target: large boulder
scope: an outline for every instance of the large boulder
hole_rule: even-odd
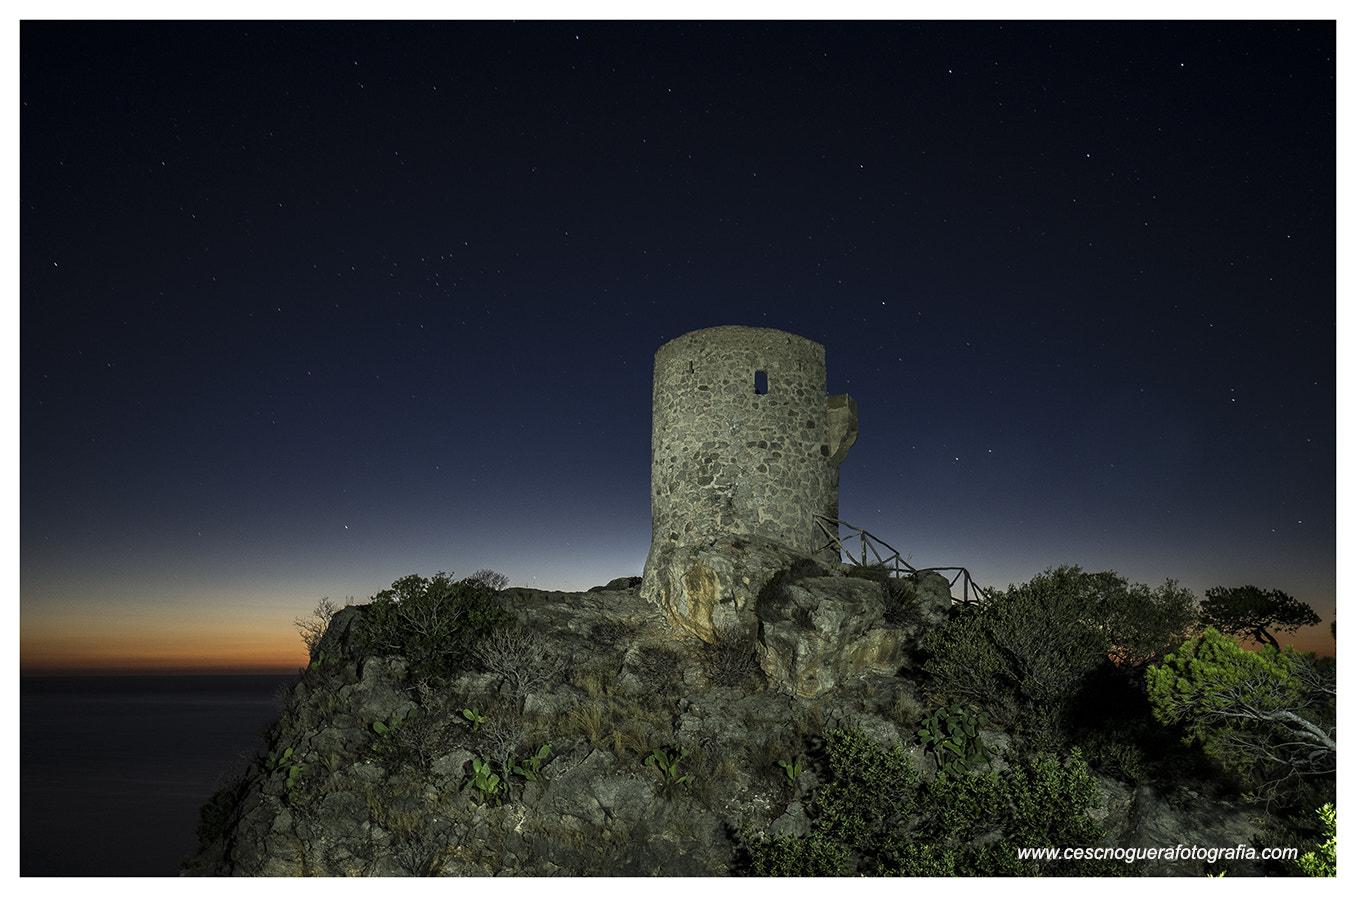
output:
[[[953,603],[949,580],[940,573],[929,571],[901,578],[896,584],[903,598],[914,606],[913,634],[920,636],[946,621]]]
[[[348,605],[335,611],[316,647],[315,656],[337,657],[342,656],[357,656],[355,640],[370,604]]]
[[[778,586],[776,595],[766,595],[758,604],[760,665],[771,683],[794,697],[811,698],[835,688],[842,680],[870,674],[895,674],[903,663],[904,633],[899,628],[885,624],[886,597],[882,585],[865,579],[842,577],[813,577]]]
[[[748,635],[756,630],[758,624],[754,606],[762,589],[782,571],[792,568],[812,568],[817,572],[828,572],[808,555],[774,542],[752,536],[722,536],[708,544],[668,548],[652,553],[647,563],[640,593],[642,598],[660,609],[671,626],[713,645],[723,637]]]

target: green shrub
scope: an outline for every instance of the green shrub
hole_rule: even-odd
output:
[[[928,657],[923,666],[937,692],[990,707],[1005,724],[1023,726],[1030,742],[1057,745],[1066,712],[1096,671],[1113,661],[1127,674],[1133,674],[1180,644],[1195,620],[1191,593],[1170,582],[1155,590],[1131,584],[1114,573],[1086,574],[1074,565],[1048,570],[1024,585],[993,593],[981,604],[954,609],[952,618],[926,635],[921,645]]]
[[[1158,663],[1183,643],[1197,627],[1199,617],[1193,593],[1171,580],[1156,588],[1128,581],[1113,571],[1093,574],[1081,574],[1081,590],[1087,603],[1087,619],[1106,639],[1109,656],[1116,668],[1139,680],[1147,668]]]
[[[1008,722],[1014,721],[1033,708],[1060,708],[1067,704],[1091,672],[1106,658],[1106,641],[1084,618],[1084,601],[1078,586],[1077,568],[1061,568],[1033,579],[1030,584],[995,593],[982,604],[958,609],[950,620],[926,634],[921,645],[930,656],[923,666],[939,692],[992,707]]]
[[[1114,731],[1092,731],[1083,733],[1080,744],[1092,766],[1107,775],[1114,776],[1134,786],[1146,783],[1148,779],[1148,768],[1144,751],[1134,739],[1132,732]]]
[[[214,793],[210,799],[199,809],[200,821],[196,831],[201,849],[207,847],[229,830],[231,818],[240,802],[239,783],[235,785],[223,788]]]
[[[413,574],[394,581],[392,587],[374,596],[365,616],[358,638],[359,648],[370,654],[403,656],[408,660],[411,672],[417,679],[453,676],[471,655],[480,639],[496,627],[510,619],[510,615],[499,607],[492,591],[474,580],[453,581],[449,574],[440,572],[430,580]]]
[[[1297,862],[1304,874],[1311,877],[1336,877],[1336,814],[1335,805],[1328,803],[1317,811],[1325,827],[1325,840],[1312,851],[1300,857]]]
[[[861,730],[836,730],[828,734],[825,745],[827,777],[814,796],[815,833],[842,844],[858,855],[871,856],[879,852],[880,846],[896,835],[916,810],[916,793],[920,784],[913,762],[900,743],[886,751],[870,741]]]
[[[859,730],[830,732],[826,738],[823,760],[826,767],[811,808],[812,830],[807,838],[761,837],[747,830],[741,833],[751,872],[762,875],[870,874],[920,876],[953,875],[1124,875],[1134,870],[1114,861],[1018,861],[1018,847],[1085,846],[1097,844],[1106,833],[1086,812],[1099,800],[1094,780],[1076,751],[1064,764],[1049,754],[1030,758],[1001,773],[992,769],[953,775],[941,772],[930,782],[921,780],[901,744],[888,749],[876,746]]]
[[[799,838],[784,836],[775,836],[759,841],[747,829],[744,834],[746,842],[757,847],[749,851],[749,873],[758,876],[815,877],[844,876],[853,874],[850,853],[844,845],[817,837]]]

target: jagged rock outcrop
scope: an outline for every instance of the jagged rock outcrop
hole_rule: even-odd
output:
[[[835,689],[841,677],[853,677],[868,673],[894,675],[902,664],[906,635],[901,628],[885,625],[886,599],[882,585],[868,580],[842,577],[816,577],[780,587],[778,600],[766,599],[759,606],[759,625],[760,666],[769,679],[796,697],[811,698]]]
[[[641,585],[641,598],[664,611],[666,622],[673,628],[687,632],[708,643],[715,643],[721,636],[752,632],[757,624],[755,605],[762,591],[774,577],[786,570],[812,570],[818,576],[827,571],[808,555],[775,542],[751,536],[722,536],[700,546],[653,548],[650,565],[654,574]]]
[[[730,639],[756,639],[760,667],[772,686],[802,699],[830,692],[842,679],[871,674],[894,675],[907,662],[905,646],[923,630],[943,620],[951,604],[949,585],[941,575],[931,572],[899,584],[892,595],[881,580],[843,577],[841,567],[826,565],[808,555],[769,541],[747,536],[727,536],[680,556],[662,556],[651,583],[642,585],[642,597],[663,611],[667,624],[711,644]]]
[[[506,588],[497,597],[517,623],[501,648],[518,650],[516,676],[505,675],[483,658],[448,681],[416,681],[401,658],[363,656],[356,641],[367,607],[349,606],[335,614],[314,662],[294,685],[263,757],[215,799],[203,849],[185,866],[185,875],[729,875],[739,870],[739,828],[804,836],[819,774],[810,762],[794,781],[779,763],[809,756],[818,735],[833,728],[859,728],[882,747],[902,741],[925,776],[936,771],[914,737],[924,709],[907,674],[912,641],[941,611],[947,582],[935,573],[895,587],[792,557],[765,577],[729,578],[719,550],[701,563],[713,576],[710,641],[672,625],[665,610],[644,600],[633,577],[581,594]],[[1231,807],[1184,808],[1107,779],[1104,823],[1118,843],[1216,843],[1244,836]],[[487,763],[499,778],[493,786],[477,766]],[[1003,733],[989,732],[991,745],[1006,743]],[[1184,874],[1180,866],[1150,872]]]

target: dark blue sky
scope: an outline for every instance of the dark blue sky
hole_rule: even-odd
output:
[[[860,404],[860,437],[841,470],[841,513],[923,565],[964,565],[986,586],[1025,581],[1051,564],[1074,563],[1155,585],[1170,577],[1197,591],[1246,583],[1288,591],[1332,620],[1336,590],[1335,26],[1332,22],[1182,23],[22,23],[21,34],[21,560],[24,663],[190,665],[220,656],[302,655],[291,621],[323,597],[365,599],[403,574],[496,568],[518,585],[577,590],[640,571],[649,543],[650,388],[654,350],[685,331],[726,323],[777,327],[825,344],[830,393],[850,392]]]

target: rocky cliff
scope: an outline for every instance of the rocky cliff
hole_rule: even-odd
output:
[[[824,768],[816,752],[828,730],[858,729],[879,746],[902,744],[924,777],[935,774],[935,761],[918,745],[917,730],[926,713],[913,671],[912,646],[923,629],[946,613],[951,600],[946,580],[934,573],[892,584],[800,558],[782,558],[748,579],[747,542],[710,546],[701,562],[708,581],[689,581],[670,590],[671,601],[714,601],[708,633],[675,626],[673,614],[641,599],[636,576],[581,594],[506,588],[496,596],[514,621],[484,640],[474,660],[448,681],[417,679],[401,657],[367,655],[357,648],[367,604],[339,610],[268,736],[267,754],[203,809],[202,849],[183,868],[189,875],[640,875],[701,876],[737,874],[745,869],[741,837],[806,834]],[[1108,833],[1107,845],[1238,845],[1256,835],[1245,814],[1228,805],[1169,797],[1101,777],[1102,806],[1093,811]],[[1203,863],[1137,863],[1134,872],[1199,875]],[[984,735],[1000,764],[1005,734],[990,730]]]

